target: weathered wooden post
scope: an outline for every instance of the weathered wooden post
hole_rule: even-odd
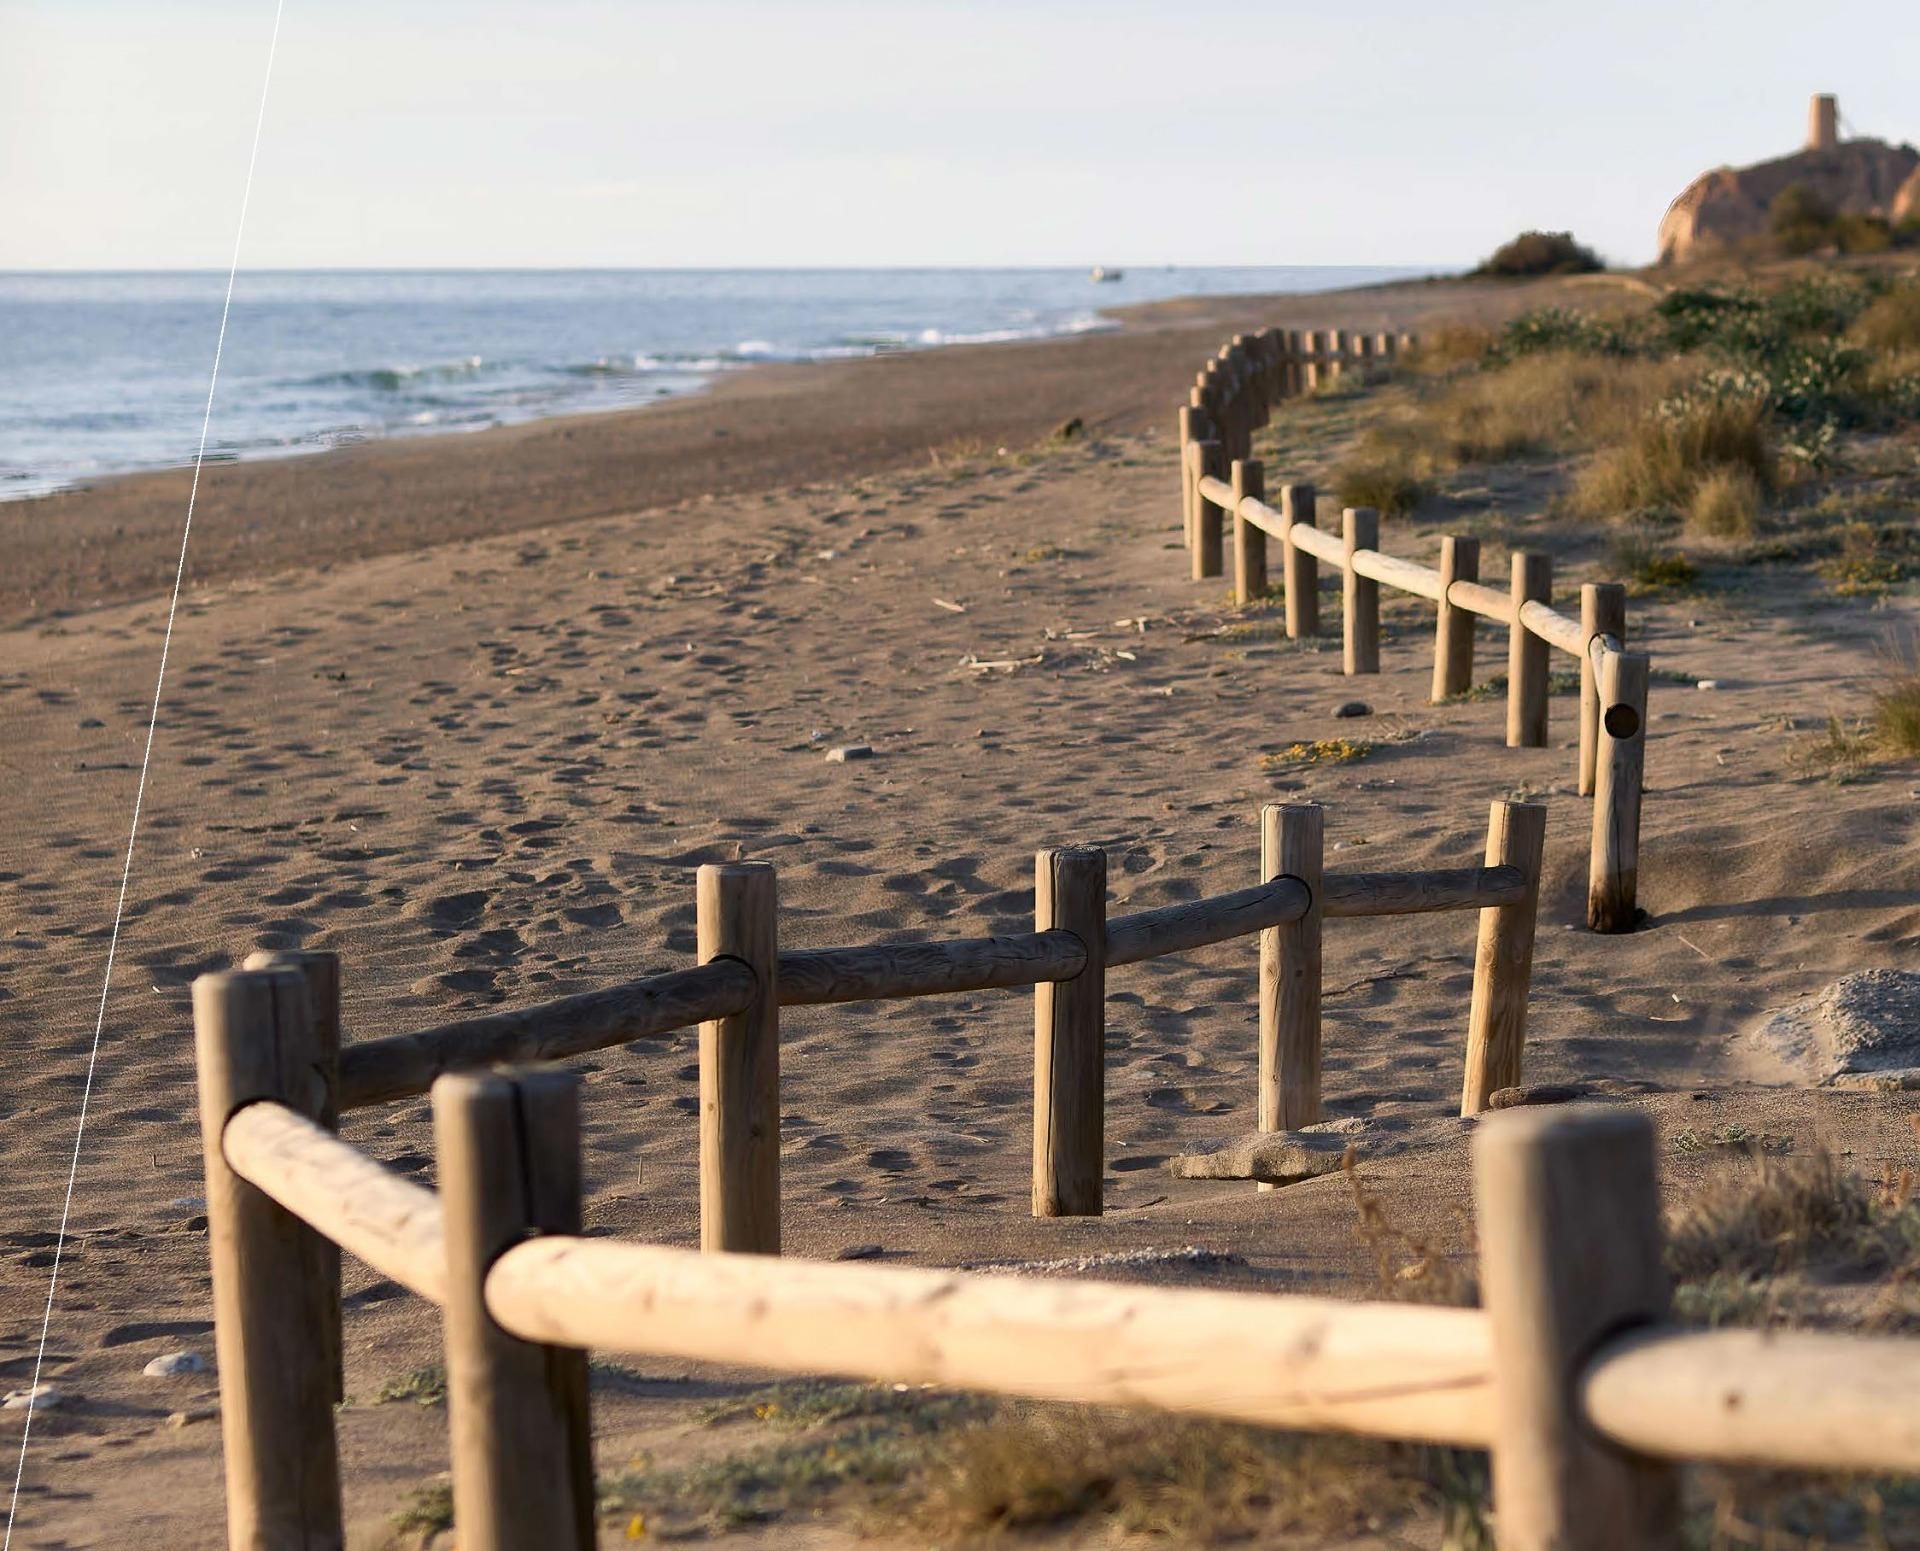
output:
[[[1318,390],[1323,380],[1321,358],[1327,336],[1321,332],[1309,330],[1302,333],[1302,358],[1304,391],[1311,393]]]
[[[1645,654],[1605,651],[1597,674],[1600,706],[1587,917],[1590,928],[1603,933],[1631,932],[1637,920],[1637,860],[1643,781],[1650,659]]]
[[[781,1247],[779,1127],[780,1083],[779,1020],[777,993],[777,893],[774,869],[768,863],[740,862],[702,865],[697,872],[697,950],[700,963],[728,957],[745,963],[757,975],[756,999],[741,1013],[700,1025],[700,1160],[701,1242],[703,1250],[779,1254]]]
[[[1471,611],[1454,605],[1450,598],[1450,589],[1455,581],[1478,582],[1480,552],[1478,538],[1468,536],[1443,536],[1438,566],[1442,585],[1437,617],[1435,659],[1431,698],[1436,704],[1472,688],[1475,617]]]
[[[1291,1130],[1319,1122],[1321,1115],[1321,1009],[1322,985],[1324,810],[1315,804],[1267,804],[1261,812],[1261,882],[1288,876],[1299,879],[1311,892],[1309,911],[1296,921],[1260,932],[1260,959],[1258,1128],[1263,1131]]]
[[[330,1062],[315,1029],[308,978],[288,968],[202,975],[193,985],[194,1020],[226,1486],[227,1542],[232,1551],[338,1551],[344,1540],[334,1409],[339,1360],[337,1254],[325,1239],[229,1168],[223,1148],[227,1123],[242,1107],[274,1101],[318,1122],[338,1109],[328,1081]]]
[[[1286,330],[1284,338],[1284,348],[1286,360],[1284,392],[1289,396],[1298,396],[1306,389],[1305,356],[1307,349],[1306,336],[1301,330]]]
[[[1186,546],[1191,550],[1197,525],[1197,461],[1192,452],[1193,446],[1213,436],[1211,421],[1196,401],[1180,409],[1178,426],[1183,522],[1183,529]],[[1197,402],[1198,395],[1195,389],[1193,396]]]
[[[1225,514],[1218,504],[1202,491],[1197,494],[1198,520],[1192,558],[1192,579],[1199,580],[1221,576],[1223,568],[1223,527]],[[1229,471],[1227,448],[1219,439],[1196,443],[1200,477],[1226,481]]]
[[[339,955],[331,951],[278,949],[252,951],[243,962],[243,970],[293,969],[302,975],[307,987],[314,1042],[326,1095],[323,1109],[311,1118],[330,1131],[338,1132],[339,1055],[341,1036],[341,968]],[[336,1402],[345,1400],[341,1253],[338,1245],[321,1235],[321,1241],[329,1266],[329,1319],[326,1327],[315,1335],[332,1344]]]
[[[1546,816],[1545,805],[1497,799],[1491,806],[1485,865],[1514,867],[1525,873],[1529,886],[1521,902],[1480,909],[1461,1111],[1464,1117],[1484,1111],[1492,1092],[1518,1084],[1521,1079]]]
[[[1035,1217],[1102,1215],[1104,1155],[1106,856],[1100,849],[1042,849],[1036,857],[1036,931],[1067,930],[1080,940],[1086,955],[1084,968],[1072,980],[1040,983],[1035,987],[1034,1112],[1032,1211]]]
[[[1359,574],[1353,563],[1357,551],[1379,549],[1379,516],[1375,508],[1346,508],[1343,514],[1343,670],[1347,675],[1379,673],[1379,582]]]
[[[1669,1463],[1633,1456],[1606,1442],[1587,1422],[1579,1396],[1582,1368],[1600,1343],[1665,1318],[1671,1297],[1663,1259],[1653,1128],[1648,1116],[1624,1107],[1577,1106],[1554,1109],[1521,1109],[1487,1117],[1474,1136],[1474,1189],[1483,1303],[1491,1329],[1493,1392],[1493,1498],[1501,1551],[1675,1551],[1681,1542],[1679,1474]]]
[[[1548,733],[1548,708],[1549,646],[1545,639],[1532,633],[1521,617],[1523,605],[1528,601],[1551,602],[1551,557],[1543,554],[1516,551],[1511,558],[1511,603],[1513,614],[1509,635],[1506,743],[1511,747],[1545,747]]]
[[[1281,517],[1286,536],[1283,546],[1286,628],[1289,639],[1316,636],[1319,630],[1318,587],[1318,558],[1292,542],[1291,531],[1296,525],[1311,528],[1316,526],[1316,492],[1313,485],[1306,483],[1290,483],[1281,488]]]
[[[1586,583],[1581,588],[1581,634],[1589,649],[1582,654],[1580,740],[1577,792],[1583,796],[1591,795],[1595,785],[1600,711],[1598,683],[1590,648],[1595,637],[1608,636],[1623,647],[1626,639],[1626,589],[1618,583]]]
[[[596,1544],[588,1363],[585,1351],[525,1342],[498,1327],[487,1308],[484,1284],[499,1255],[535,1232],[577,1236],[582,1230],[578,1079],[552,1068],[514,1073],[455,1073],[439,1076],[432,1089],[438,1181],[448,1262],[444,1333],[455,1518],[461,1551],[519,1551],[528,1547],[589,1551]]]
[[[1322,333],[1328,359],[1327,378],[1328,382],[1338,382],[1343,378],[1346,364],[1346,335],[1343,330],[1335,329]]]
[[[1243,606],[1264,595],[1267,589],[1266,532],[1240,515],[1240,503],[1248,497],[1264,502],[1263,466],[1258,460],[1237,459],[1231,465],[1231,482],[1234,498],[1235,601]]]

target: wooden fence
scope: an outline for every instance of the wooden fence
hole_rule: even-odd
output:
[[[1797,1332],[1691,1331],[1669,1323],[1651,1122],[1625,1106],[1492,1113],[1475,1136],[1474,1178],[1483,1306],[1477,1309],[1053,1281],[671,1249],[584,1237],[577,1080],[558,1070],[446,1074],[433,1085],[439,1193],[387,1171],[327,1129],[311,974],[274,969],[205,977],[195,986],[231,1548],[309,1551],[343,1544],[334,1403],[339,1391],[339,1328],[326,1317],[341,1247],[443,1309],[455,1514],[462,1551],[587,1551],[596,1541],[587,1351],[591,1349],[1182,1412],[1274,1426],[1491,1448],[1496,1526],[1503,1551],[1679,1551],[1678,1461],[1920,1473],[1920,1341]]]
[[[1252,437],[1282,399],[1345,373],[1393,363],[1412,336],[1273,330],[1235,337],[1201,373],[1179,415],[1184,526],[1195,580],[1222,575],[1225,524],[1232,521],[1236,602],[1248,603],[1268,592],[1268,536],[1282,543],[1286,633],[1292,639],[1318,634],[1319,562],[1342,572],[1343,669],[1349,675],[1379,672],[1379,590],[1383,584],[1432,601],[1438,606],[1431,699],[1437,703],[1472,687],[1475,618],[1507,626],[1507,745],[1544,748],[1549,724],[1549,648],[1561,650],[1579,662],[1581,713],[1576,788],[1594,799],[1589,865],[1588,923],[1597,932],[1629,932],[1637,919],[1637,870],[1649,670],[1646,654],[1625,651],[1625,588],[1615,583],[1583,584],[1578,620],[1551,607],[1552,566],[1547,554],[1515,552],[1506,591],[1480,583],[1478,538],[1443,537],[1438,570],[1389,555],[1379,549],[1379,516],[1372,508],[1346,508],[1339,535],[1317,528],[1317,491],[1307,482],[1280,486],[1277,507],[1267,504],[1264,468],[1252,456]]]

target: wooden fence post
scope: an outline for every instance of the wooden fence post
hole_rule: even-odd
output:
[[[1379,582],[1359,575],[1352,562],[1356,551],[1379,549],[1379,516],[1375,508],[1346,508],[1343,514],[1344,565],[1343,570],[1343,669],[1347,675],[1379,673]]]
[[[1178,419],[1178,434],[1184,539],[1187,547],[1192,549],[1196,524],[1196,464],[1191,451],[1193,445],[1210,437],[1211,426],[1204,410],[1194,403],[1181,407]]]
[[[229,1168],[222,1143],[229,1118],[251,1102],[276,1101],[316,1121],[335,1110],[325,1057],[315,1033],[308,979],[297,969],[202,974],[193,985],[194,1019],[226,1485],[227,1543],[232,1551],[338,1551],[344,1540],[334,1409],[338,1359],[337,1256],[325,1239]]]
[[[1318,558],[1293,543],[1290,532],[1294,526],[1316,527],[1316,493],[1313,485],[1305,483],[1291,483],[1281,488],[1281,514],[1284,533],[1282,558],[1285,599],[1286,632],[1289,639],[1316,636],[1319,631],[1318,587]]]
[[[1306,914],[1294,922],[1260,932],[1258,1130],[1293,1130],[1321,1120],[1321,1009],[1322,987],[1324,810],[1316,804],[1266,804],[1261,811],[1261,882],[1291,875],[1310,890],[1311,903]]]
[[[1319,358],[1325,346],[1326,335],[1319,331],[1310,331],[1302,333],[1303,367],[1303,390],[1308,393],[1317,392],[1323,380],[1322,364]]]
[[[1644,653],[1605,652],[1598,683],[1600,708],[1589,879],[1588,924],[1597,933],[1631,932],[1637,920],[1637,859],[1642,795],[1650,661]]]
[[[1329,382],[1339,382],[1344,376],[1346,361],[1346,335],[1343,330],[1335,329],[1322,333],[1329,360],[1326,377]]]
[[[1239,503],[1248,497],[1264,502],[1265,491],[1262,464],[1256,460],[1238,459],[1231,464],[1231,482],[1235,500],[1233,521],[1235,564],[1235,601],[1243,606],[1264,595],[1268,587],[1266,533],[1240,515]]]
[[[1509,633],[1506,743],[1510,747],[1543,747],[1547,744],[1549,709],[1548,682],[1550,667],[1548,643],[1525,626],[1519,614],[1526,601],[1551,602],[1551,556],[1519,551],[1511,556],[1511,598],[1513,618]]]
[[[1586,583],[1581,587],[1581,611],[1582,637],[1589,645],[1596,636],[1607,635],[1624,646],[1626,634],[1626,598],[1624,585],[1616,583]],[[1577,792],[1584,797],[1593,794],[1599,738],[1599,691],[1590,649],[1582,654],[1580,740]]]
[[[1493,1385],[1493,1492],[1500,1551],[1675,1551],[1681,1542],[1679,1471],[1669,1463],[1633,1456],[1606,1442],[1587,1424],[1579,1396],[1581,1370],[1598,1345],[1638,1326],[1661,1321],[1669,1310],[1652,1124],[1644,1114],[1624,1107],[1576,1106],[1563,1109],[1523,1109],[1487,1117],[1474,1138],[1474,1195],[1481,1260],[1482,1303],[1490,1323]]]
[[[1546,816],[1545,805],[1497,799],[1492,803],[1485,856],[1486,866],[1513,866],[1525,873],[1530,885],[1521,902],[1480,909],[1461,1111],[1464,1117],[1484,1111],[1492,1092],[1518,1084],[1521,1079]]]
[[[311,1117],[330,1131],[338,1132],[339,1055],[341,1035],[341,967],[339,954],[329,951],[277,949],[251,952],[242,963],[245,970],[291,969],[302,975],[307,987],[316,1058],[320,1066],[326,1096],[322,1109]],[[315,1335],[332,1344],[336,1403],[345,1399],[341,1253],[339,1246],[323,1236],[321,1240],[329,1265],[328,1324]]]
[[[700,1031],[700,1160],[701,1248],[707,1252],[781,1253],[779,1015],[777,993],[777,891],[774,867],[761,861],[701,865],[697,873],[697,957],[702,964],[721,958],[737,959],[753,970],[758,981],[755,999],[741,1014],[702,1023]]]
[[[1222,508],[1203,494],[1196,493],[1197,523],[1196,536],[1192,557],[1192,579],[1199,580],[1221,576],[1223,567],[1223,530],[1224,514]],[[1229,473],[1227,446],[1220,440],[1209,440],[1194,444],[1199,461],[1199,476],[1226,481]]]
[[[1472,684],[1475,615],[1469,610],[1457,607],[1450,601],[1450,589],[1455,581],[1478,582],[1479,572],[1479,539],[1469,536],[1446,536],[1442,538],[1439,562],[1442,590],[1437,616],[1435,657],[1431,699],[1436,704],[1469,690]]]
[[[1102,849],[1042,849],[1036,856],[1036,931],[1067,930],[1080,939],[1086,954],[1085,968],[1070,981],[1038,983],[1035,988],[1034,1109],[1032,1212],[1037,1217],[1102,1215],[1104,1158],[1106,856]]]
[[[587,1353],[581,1350],[524,1342],[498,1327],[487,1308],[484,1283],[496,1257],[534,1232],[579,1235],[582,1226],[578,1082],[574,1074],[550,1069],[511,1073],[453,1073],[439,1076],[432,1089],[438,1181],[448,1259],[444,1331],[456,1531],[461,1551],[521,1551],[527,1547],[588,1551],[596,1544]]]

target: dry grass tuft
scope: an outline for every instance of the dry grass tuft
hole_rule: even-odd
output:
[[[1896,758],[1920,757],[1920,650],[1911,638],[1891,643],[1883,655],[1886,676],[1883,686],[1873,695],[1872,726],[1875,740],[1882,750]]]
[[[1817,1264],[1830,1271],[1863,1273],[1902,1268],[1920,1257],[1920,1219],[1903,1188],[1883,1191],[1878,1199],[1824,1150],[1781,1158],[1759,1150],[1741,1165],[1710,1180],[1669,1222],[1668,1262],[1678,1281],[1703,1283],[1717,1276],[1765,1278]]]
[[[1404,1518],[1435,1495],[1421,1451],[1361,1440],[1284,1434],[1231,1424],[1133,1413],[1013,1406],[991,1422],[956,1433],[937,1447],[911,1494],[903,1494],[895,1511],[926,1542],[935,1543],[1044,1527],[1096,1513],[1123,1531],[1191,1544],[1285,1533],[1346,1536]]]
[[[1426,493],[1425,485],[1411,474],[1404,463],[1396,464],[1390,457],[1373,461],[1361,461],[1344,465],[1336,473],[1336,496],[1342,507],[1372,507],[1387,517],[1405,517],[1415,512]]]
[[[1575,509],[1594,517],[1615,517],[1643,511],[1687,511],[1704,481],[1718,474],[1745,475],[1761,494],[1773,488],[1778,473],[1770,410],[1761,398],[1703,397],[1642,417],[1618,443],[1604,448],[1577,477],[1572,494]]]
[[[1766,495],[1760,481],[1749,469],[1740,467],[1715,467],[1701,477],[1693,492],[1687,515],[1688,529],[1704,536],[1727,539],[1752,537]]]
[[[1877,352],[1896,352],[1920,349],[1920,284],[1910,281],[1891,288],[1869,304],[1855,321],[1849,333],[1853,342]]]
[[[1493,348],[1495,337],[1489,329],[1463,324],[1445,324],[1420,336],[1410,352],[1402,357],[1401,364],[1421,372],[1438,373],[1481,363]]]

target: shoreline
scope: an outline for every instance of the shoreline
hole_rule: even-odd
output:
[[[1118,327],[1023,340],[951,345],[826,362],[765,363],[717,378],[706,390],[621,409],[587,411],[478,430],[386,438],[296,456],[212,462],[202,472],[186,575],[188,590],[559,523],[659,510],[694,500],[830,483],[980,450],[1031,445],[1074,417],[1091,433],[1167,432],[1185,384],[1228,334],[1272,325],[1407,329],[1438,313],[1499,318],[1555,298],[1556,284],[1430,279],[1315,292],[1186,297],[1105,310]],[[113,476],[84,487],[0,504],[0,548],[10,559],[0,583],[0,627],[46,622],[166,592],[172,581],[193,470],[177,468]]]

